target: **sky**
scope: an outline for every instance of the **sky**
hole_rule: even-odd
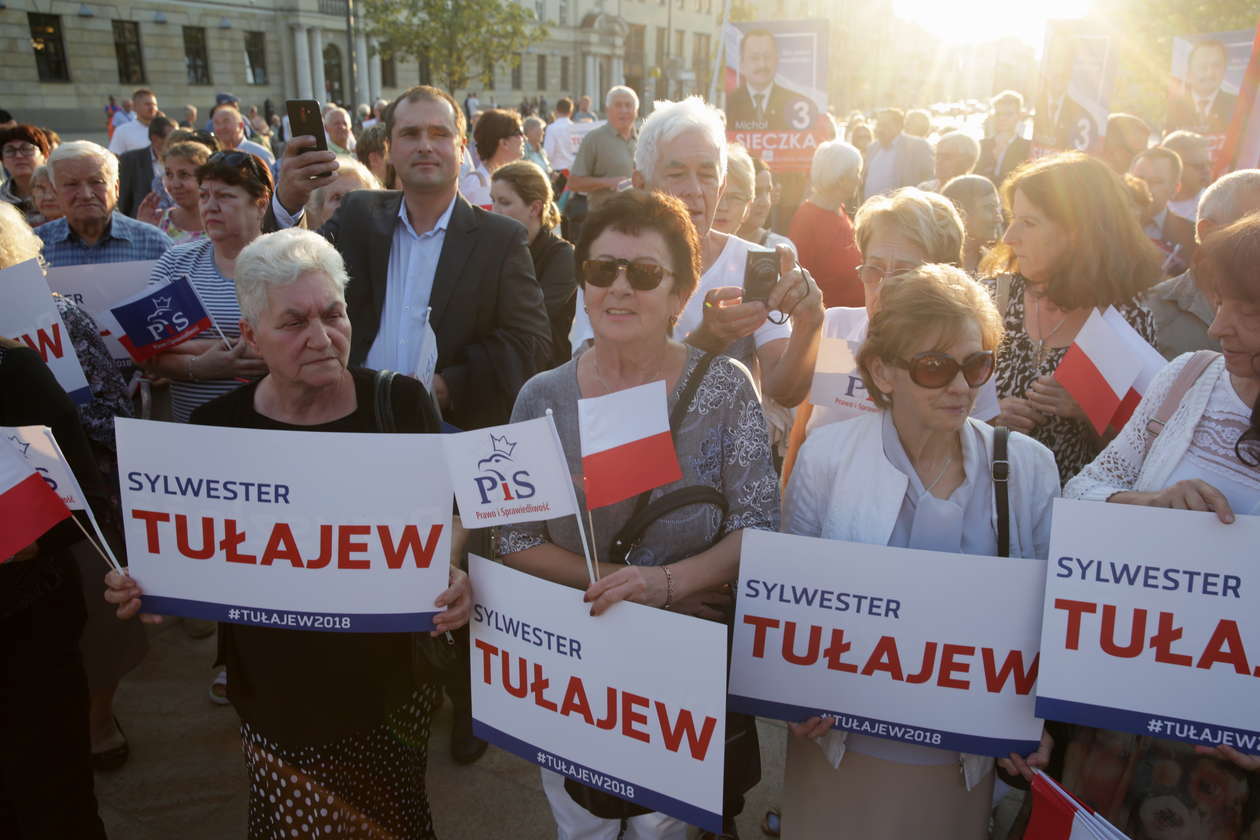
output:
[[[983,43],[1007,36],[1013,36],[1040,51],[1043,44],[1046,20],[1050,18],[1070,18],[1083,16],[1089,10],[1090,0],[1055,0],[1051,2],[1030,2],[1026,0],[894,0],[894,13],[900,18],[914,22],[930,33],[951,44]]]

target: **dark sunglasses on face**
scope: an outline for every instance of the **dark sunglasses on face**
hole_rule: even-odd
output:
[[[590,285],[601,288],[606,288],[613,285],[620,270],[625,269],[627,280],[635,291],[650,291],[658,287],[666,274],[671,273],[661,266],[653,263],[638,263],[623,259],[587,259],[582,265],[584,280]]]
[[[990,350],[972,353],[960,363],[948,354],[932,351],[917,354],[908,360],[895,359],[894,364],[908,369],[911,380],[918,386],[930,389],[941,389],[953,382],[961,369],[968,387],[977,388],[985,384],[991,377],[994,370],[994,352]]]

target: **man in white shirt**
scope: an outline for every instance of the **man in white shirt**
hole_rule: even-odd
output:
[[[576,152],[572,142],[572,121],[570,117],[573,106],[572,100],[564,96],[556,103],[553,122],[546,128],[543,146],[547,157],[555,171],[566,175],[574,160]]]
[[[149,124],[159,111],[155,94],[150,89],[142,88],[135,91],[132,97],[135,119],[117,127],[109,144],[109,151],[120,156],[124,153],[149,146]]]
[[[272,169],[275,165],[275,158],[271,151],[259,144],[246,139],[244,118],[235,102],[227,101],[215,106],[211,113],[211,122],[214,134],[223,149],[244,151],[253,154],[263,160]]]

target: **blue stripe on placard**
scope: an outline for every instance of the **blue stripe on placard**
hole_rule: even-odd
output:
[[[1007,757],[1012,752],[1022,755],[1030,754],[1037,749],[1039,742],[1035,740],[992,738],[951,732],[895,722],[863,717],[843,712],[828,711],[837,718],[835,728],[856,733],[919,745],[980,755]],[[750,714],[792,722],[800,722],[822,713],[816,708],[809,708],[738,695],[730,694],[728,698],[730,708]]]
[[[84,386],[68,393],[68,395],[76,405],[84,405],[90,402],[93,398],[89,386]]]
[[[1260,731],[1174,717],[1148,712],[1128,710],[1039,696],[1036,702],[1036,715],[1045,719],[1082,724],[1098,728],[1122,731],[1209,746],[1226,744],[1246,753],[1260,754]]]
[[[234,605],[159,596],[145,595],[141,597],[141,612],[195,618],[246,625],[287,629],[338,632],[378,633],[397,632],[421,632],[434,630],[435,612],[384,614],[354,614],[309,612]]]
[[[717,833],[722,831],[722,816],[691,804],[588,767],[530,744],[483,722],[473,717],[473,727],[475,735],[503,749],[544,768],[643,807],[669,815],[689,824]]]

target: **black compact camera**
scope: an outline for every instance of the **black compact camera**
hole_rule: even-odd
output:
[[[742,297],[742,301],[767,301],[771,292],[780,279],[779,256],[775,249],[761,248],[752,248],[747,254]]]

